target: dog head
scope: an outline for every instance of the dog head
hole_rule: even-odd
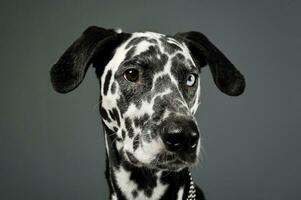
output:
[[[193,165],[196,161],[199,153],[200,145],[199,130],[194,116],[200,101],[200,75],[202,67],[209,65],[214,81],[219,89],[226,94],[233,96],[239,95],[244,91],[245,83],[243,76],[233,65],[203,34],[196,32],[177,33],[174,37],[152,32],[134,33],[119,33],[115,31],[96,27],[90,27],[70,46],[51,70],[51,79],[54,87],[58,92],[65,93],[69,92],[76,88],[82,81],[88,68],[92,63],[95,68],[101,86],[100,93],[100,111],[107,133],[117,150],[119,155],[133,165],[156,169],[177,170]]]

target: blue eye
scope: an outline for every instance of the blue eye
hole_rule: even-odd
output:
[[[197,75],[191,73],[191,74],[188,75],[186,81],[186,85],[190,87],[194,86],[195,83],[197,79]]]

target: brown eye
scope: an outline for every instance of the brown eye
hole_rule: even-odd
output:
[[[195,83],[197,79],[197,75],[190,73],[192,74],[189,74],[186,81],[186,85],[190,87],[194,86]]]
[[[123,75],[125,79],[131,82],[137,82],[139,79],[139,71],[136,69],[131,68],[133,69],[128,69],[125,71]]]

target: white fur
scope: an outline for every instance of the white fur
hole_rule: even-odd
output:
[[[112,200],[118,200],[116,194],[112,194]]]
[[[184,187],[180,187],[180,188],[177,194],[177,200],[182,200],[183,199]]]
[[[141,141],[142,143],[141,147],[137,149],[134,153],[134,155],[140,162],[145,164],[149,164],[156,159],[158,154],[164,149],[164,145],[161,139],[159,137],[157,138],[153,138],[150,143],[145,142]]]
[[[141,54],[143,52],[148,50],[150,46],[153,46],[153,44],[147,41],[143,41],[139,43],[136,47],[135,54],[134,52],[133,56]]]

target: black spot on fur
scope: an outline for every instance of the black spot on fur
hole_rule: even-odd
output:
[[[116,108],[112,108],[114,109],[112,110],[115,118],[117,122],[118,126],[120,126],[120,118],[118,112]]]
[[[153,192],[153,188],[147,188],[144,190],[144,194],[148,197],[151,197]]]
[[[144,114],[144,115],[138,118],[135,118],[134,121],[134,125],[137,127],[143,127],[143,126],[150,117],[148,114]]]
[[[102,106],[100,109],[100,113],[103,119],[109,122],[111,122],[110,118],[109,118],[108,114],[104,108]]]
[[[132,164],[138,164],[139,162],[133,154],[127,151],[126,152],[126,153],[129,159]]]
[[[140,139],[140,135],[138,135],[140,134],[136,135],[133,141],[133,148],[135,152],[136,150],[139,146],[140,142],[139,143]]]
[[[134,134],[134,132],[132,126],[132,122],[128,117],[126,118],[125,119],[125,124],[128,134],[129,137],[132,138]]]
[[[155,122],[157,122],[161,120],[165,111],[164,109],[159,109],[159,106],[157,106],[157,108],[155,112],[152,117],[152,120]]]
[[[187,167],[179,172],[171,172],[167,171],[162,173],[161,180],[162,183],[164,184],[168,184],[169,186],[166,191],[164,195],[160,198],[163,199],[176,199],[177,197],[177,192],[174,191],[179,191],[180,187],[183,187],[183,185],[185,189],[184,190],[183,199],[187,199],[188,194],[189,190],[190,181],[188,173],[189,173]],[[196,198],[198,200],[204,200],[204,198],[199,198],[201,197],[197,195]]]
[[[124,165],[124,166],[126,170],[131,172],[130,179],[131,180],[135,182],[137,184],[138,188],[139,191],[143,191],[146,196],[150,198],[153,193],[153,189],[157,186],[157,178],[158,178],[155,173],[155,171],[152,171],[148,169],[146,169],[135,167],[132,165]]]
[[[137,99],[137,100],[133,102],[137,108],[138,109],[140,109],[142,105],[142,103],[141,99]]]
[[[132,193],[132,194],[135,199],[138,195],[138,194],[137,190],[133,190]]]
[[[105,76],[104,89],[104,95],[107,95],[109,85],[112,74],[112,72],[110,69],[107,73],[106,78]]]
[[[125,130],[122,130],[122,138],[125,139],[126,134]]]
[[[117,127],[113,127],[113,129],[116,133],[118,130],[118,128]]]
[[[155,93],[160,93],[164,91],[165,89],[166,91],[167,86],[171,86],[172,82],[171,84],[171,79],[169,75],[165,75],[158,77],[156,80],[154,90],[157,92]]]
[[[114,94],[115,94],[116,88],[116,84],[117,83],[113,82],[111,88],[111,93]]]

